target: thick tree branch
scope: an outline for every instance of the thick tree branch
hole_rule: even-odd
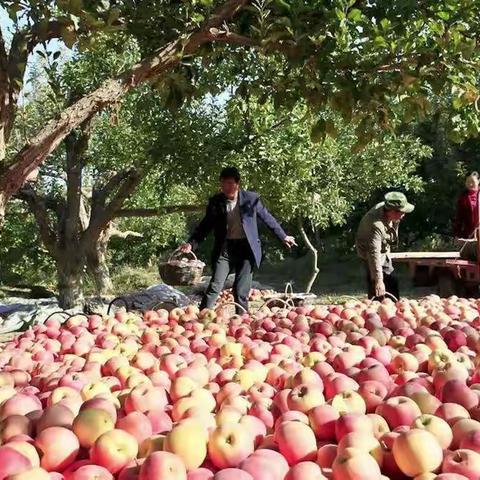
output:
[[[211,42],[221,42],[229,44],[244,46],[257,47],[261,47],[261,41],[248,37],[243,36],[230,31],[226,28],[222,30],[215,28],[211,28],[206,34]]]
[[[59,118],[50,122],[33,137],[30,142],[21,149],[13,159],[11,164],[3,173],[0,179],[0,214],[4,211],[5,205],[8,200],[22,185],[26,176],[43,162],[48,155],[55,150],[68,133],[106,106],[118,101],[123,95],[136,86],[159,76],[179,64],[182,57],[190,55],[197,51],[202,45],[211,41],[209,32],[213,28],[221,28],[223,24],[241,10],[250,0],[228,0],[215,12],[211,16],[204,29],[185,38],[181,38],[168,44],[159,50],[152,56],[145,59],[130,70],[113,79],[109,79],[93,92],[83,97],[61,114]]]
[[[103,203],[100,205],[92,205],[92,209],[89,226],[83,233],[81,241],[81,248],[86,248],[100,236],[102,232],[114,218],[116,213],[122,206],[125,201],[133,192],[140,183],[144,176],[142,171],[132,169],[118,187],[108,204]]]
[[[317,250],[308,237],[304,227],[303,222],[300,218],[298,221],[299,229],[300,233],[304,242],[313,255],[313,268],[311,276],[306,286],[305,293],[310,293],[312,287],[317,277],[319,272],[318,263],[318,252]]]
[[[143,234],[133,231],[130,230],[122,231],[118,229],[114,226],[110,229],[110,237],[116,237],[124,239],[130,236],[132,237],[143,238]]]
[[[79,222],[82,197],[82,174],[85,161],[85,154],[88,148],[90,133],[89,128],[91,123],[87,122],[81,126],[80,132],[71,132],[66,138],[66,162],[67,184],[66,207],[65,230],[66,242],[74,242],[78,238],[81,226]]]
[[[52,211],[57,215],[61,215],[64,209],[64,205],[62,200],[52,195],[44,196],[40,195],[35,192],[33,185],[27,184],[19,190],[15,196],[18,200],[21,200],[27,203],[29,197],[34,193],[37,198],[41,199],[47,209]]]
[[[0,83],[6,79],[7,70],[8,62],[8,58],[3,35],[2,29],[0,27]]]
[[[57,256],[57,239],[56,234],[49,221],[47,202],[44,197],[37,195],[33,187],[29,185],[22,189],[22,197],[27,203],[34,216],[39,229],[40,235],[45,246],[54,258]]]
[[[173,206],[168,206],[156,208],[141,208],[121,209],[116,212],[115,217],[153,217],[166,215],[174,213],[191,213],[203,211],[204,209],[203,207],[196,205],[175,205]]]

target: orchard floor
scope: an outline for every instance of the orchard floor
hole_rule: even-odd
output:
[[[365,288],[365,272],[362,262],[354,256],[334,258],[330,257],[318,259],[320,271],[311,291],[319,296],[320,302],[332,303],[337,300],[341,301],[344,296],[362,297],[366,295]],[[256,273],[255,278],[259,283],[270,285],[280,291],[284,289],[285,283],[289,281],[293,282],[294,291],[300,292],[304,290],[312,269],[310,257],[303,257],[299,259],[288,258],[283,262],[273,265],[266,265]],[[410,298],[418,298],[435,292],[435,288],[422,288],[414,287],[405,265],[397,265],[396,272],[400,282],[401,295]]]

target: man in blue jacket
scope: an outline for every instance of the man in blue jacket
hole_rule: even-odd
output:
[[[235,278],[233,288],[235,302],[248,310],[248,298],[251,287],[254,267],[259,267],[261,262],[262,254],[257,222],[257,217],[289,248],[296,244],[294,237],[287,235],[279,224],[262,203],[257,193],[240,189],[240,175],[236,167],[228,167],[223,169],[220,175],[220,192],[209,199],[205,215],[190,237],[187,243],[182,245],[180,249],[185,252],[189,252],[207,237],[213,229],[215,240],[212,255],[212,265],[213,273],[211,281],[202,300],[200,308],[213,308],[229,274],[235,271]]]

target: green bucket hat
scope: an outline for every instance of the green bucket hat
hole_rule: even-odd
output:
[[[414,209],[414,205],[408,203],[406,196],[400,192],[390,192],[385,195],[384,200],[385,209],[386,208],[390,210],[395,210],[404,213],[411,213]]]

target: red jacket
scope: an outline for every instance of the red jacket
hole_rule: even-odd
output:
[[[457,209],[453,227],[455,237],[462,238],[468,238],[472,237],[475,230],[479,226],[478,214],[478,200],[479,192],[476,192],[465,190],[460,196],[457,203]]]

